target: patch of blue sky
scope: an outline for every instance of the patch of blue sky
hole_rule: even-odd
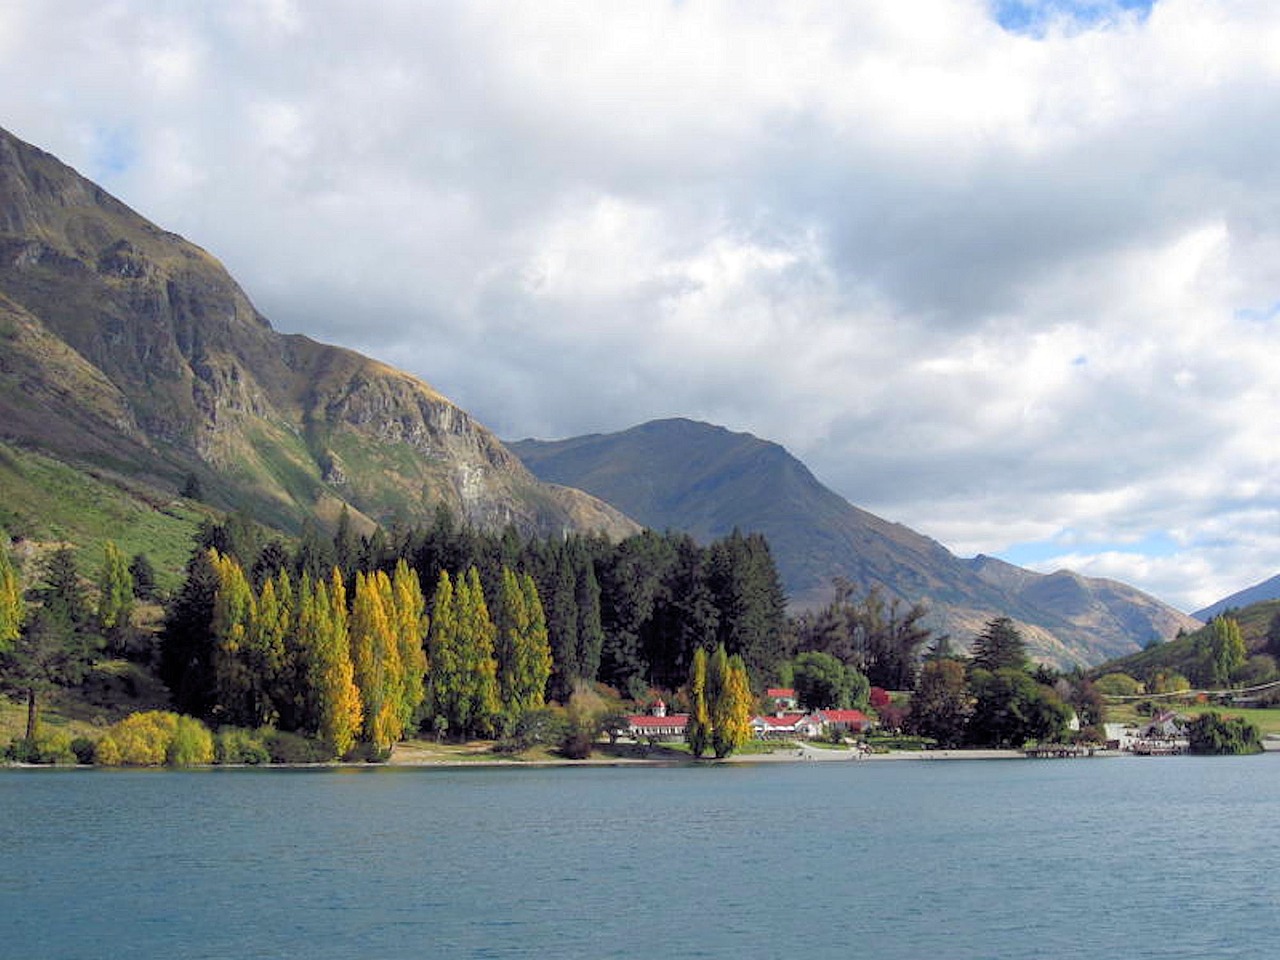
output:
[[[99,127],[95,132],[93,150],[91,160],[92,172],[89,179],[101,181],[109,181],[131,168],[136,161],[138,153],[136,139],[132,131],[126,127]]]
[[[1142,19],[1148,15],[1157,0],[991,0],[991,8],[994,19],[1008,32],[1040,37],[1049,23],[1064,20],[1072,21],[1082,27],[1092,26],[1116,19],[1120,15],[1136,14]]]
[[[1069,555],[1118,553],[1152,558],[1170,556],[1184,547],[1163,531],[1153,531],[1136,540],[1089,540],[1067,530],[1056,536],[1048,539],[1014,544],[996,554],[999,559],[1022,567],[1039,568],[1057,558]]]
[[[1236,310],[1234,314],[1235,319],[1246,322],[1264,324],[1280,318],[1280,301],[1276,301],[1270,305],[1262,308],[1244,308]]]

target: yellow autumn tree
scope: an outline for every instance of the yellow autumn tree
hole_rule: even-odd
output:
[[[391,580],[392,606],[394,613],[394,630],[402,667],[398,698],[402,730],[408,730],[424,698],[427,663],[424,643],[429,623],[425,611],[425,600],[417,574],[401,559],[397,564]]]
[[[393,610],[388,609],[392,588],[384,572],[357,573],[350,621],[350,641],[355,683],[360,692],[364,713],[363,738],[379,750],[389,750],[402,735],[403,725],[399,696],[402,679],[402,669],[399,647],[393,628]]]
[[[20,635],[24,611],[20,581],[16,570],[10,560],[8,550],[8,537],[0,531],[0,653],[4,653],[11,648]]]
[[[333,591],[322,579],[313,585],[305,573],[299,588],[298,612],[295,644],[299,659],[298,670],[305,678],[306,725],[325,741],[336,756],[343,756],[351,750],[361,729],[362,711],[359,691],[354,682],[354,670],[350,653],[345,604],[345,588],[336,570],[332,579]]]

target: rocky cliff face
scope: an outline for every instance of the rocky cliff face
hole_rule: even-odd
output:
[[[375,520],[427,520],[440,502],[476,525],[513,524],[530,533],[596,529],[616,537],[639,529],[619,512],[587,495],[542,484],[479,423],[424,382],[352,352],[275,332],[220,264],[205,251],[152,224],[51,156],[0,130],[0,435],[72,459],[87,460],[175,486],[191,471],[201,476],[214,499],[225,506],[245,506],[267,520],[289,525],[344,504]]]

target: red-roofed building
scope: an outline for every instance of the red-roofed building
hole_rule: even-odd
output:
[[[840,730],[855,733],[864,732],[870,725],[870,719],[861,711],[854,709],[826,709],[814,715],[830,730]]]
[[[632,739],[661,740],[684,739],[688,719],[687,715],[680,714],[667,716],[664,709],[663,715],[632,715],[627,717],[628,723],[627,733]]]
[[[768,688],[765,692],[767,698],[773,701],[777,708],[782,711],[795,711],[798,704],[794,688]]]
[[[811,715],[804,713],[785,713],[777,715],[764,715],[753,718],[750,723],[757,739],[806,739],[818,735],[821,730],[821,724]]]

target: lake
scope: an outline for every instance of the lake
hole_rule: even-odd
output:
[[[196,771],[0,770],[0,956],[18,958],[372,958],[878,958],[1223,958],[1280,956],[1280,755],[1262,757],[706,765],[702,767],[463,769],[414,768]]]

